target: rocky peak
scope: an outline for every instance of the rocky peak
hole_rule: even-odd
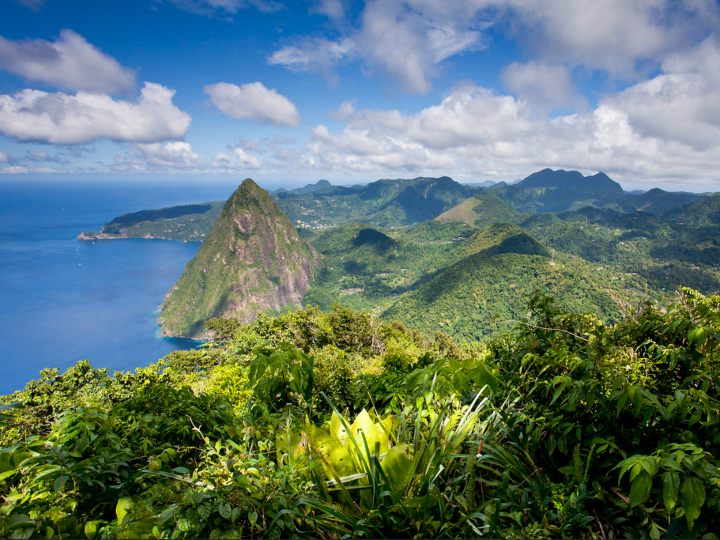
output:
[[[188,264],[181,278],[168,294],[162,307],[161,322],[165,334],[195,337],[203,335],[203,322],[214,317],[225,316],[248,322],[264,311],[279,311],[299,305],[318,267],[317,255],[299,236],[294,226],[278,207],[268,193],[250,179],[246,179],[227,201],[220,216],[196,255]]]

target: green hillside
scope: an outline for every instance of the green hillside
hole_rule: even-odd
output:
[[[82,240],[98,240],[116,238],[141,238],[171,240],[186,242],[200,242],[207,236],[221,212],[225,201],[215,201],[207,203],[177,206],[154,210],[145,210],[121,215],[104,225],[100,232],[84,232],[78,237]]]
[[[160,319],[164,334],[193,337],[203,334],[203,323],[212,317],[232,316],[244,321],[252,320],[256,315],[267,310],[276,311],[299,305],[317,268],[316,256],[300,237],[292,224],[278,208],[270,196],[251,180],[247,178],[225,204],[221,214],[196,255],[188,264],[180,279],[167,295],[162,307]]]
[[[709,294],[720,291],[720,242],[715,225],[701,226],[712,219],[712,199],[688,205],[687,211],[672,211],[678,222],[641,212],[625,213],[588,208],[578,211],[549,216],[536,216],[525,221],[523,225],[534,237],[556,250],[578,256],[622,272],[640,275],[647,281],[655,293],[654,298],[659,300],[658,294],[671,293],[681,286],[690,286]],[[688,227],[682,223],[697,219],[698,227]],[[703,217],[703,209],[707,209],[707,217]]]
[[[177,351],[147,368],[111,375],[83,360],[63,373],[49,368],[23,390],[0,398],[0,534],[4,538],[523,538],[715,538],[720,525],[720,297],[707,298],[687,288],[662,310],[648,305],[609,326],[593,315],[563,310],[548,296],[525,302],[518,324],[489,342],[459,342],[436,330],[424,336],[396,322],[383,322],[370,314],[338,308],[326,313],[310,308],[245,325],[218,319],[209,324],[218,338],[197,350]],[[501,257],[549,259],[543,255],[508,252],[535,246],[521,232],[508,228]],[[461,263],[454,272],[474,271]]]
[[[460,184],[448,177],[420,177],[413,179],[385,179],[372,182],[364,186],[349,188],[338,187],[330,188],[324,184],[319,187],[276,193],[278,204],[298,227],[313,228],[332,226],[348,222],[365,222],[384,227],[397,227],[410,225],[429,220],[463,200],[481,191],[481,189]]]
[[[508,329],[525,316],[527,300],[538,292],[552,295],[560,306],[571,310],[594,313],[606,321],[619,320],[623,309],[638,304],[651,293],[647,283],[637,276],[627,275],[594,265],[578,257],[550,251],[517,227],[498,228],[494,231],[480,230],[481,239],[468,239],[468,247],[473,245],[477,250],[455,263],[439,272],[430,279],[400,297],[381,315],[386,318],[399,320],[426,333],[436,327],[453,336],[471,339]]]
[[[461,224],[430,222],[403,231],[392,231],[392,235],[358,224],[347,224],[312,237],[312,241],[323,257],[324,267],[305,295],[304,302],[328,309],[337,302],[354,308],[371,310],[386,319],[396,319],[424,331],[440,329],[456,337],[476,338],[506,329],[524,314],[523,307],[535,291],[551,293],[564,307],[592,312],[607,321],[617,320],[623,307],[636,305],[646,298],[665,299],[665,294],[653,291],[643,277],[625,272],[622,268],[605,266],[544,246],[519,226],[508,224],[496,224],[476,230]],[[358,242],[358,238],[370,231],[380,244]]]
[[[446,222],[459,222],[464,223],[470,226],[480,227],[496,223],[518,223],[522,221],[523,215],[518,212],[511,206],[496,195],[489,193],[483,193],[467,199],[455,206],[435,217],[435,221]]]

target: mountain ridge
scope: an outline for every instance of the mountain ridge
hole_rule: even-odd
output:
[[[299,236],[294,226],[278,207],[269,194],[250,179],[246,179],[226,202],[218,219],[194,258],[188,263],[182,276],[168,294],[162,306],[160,320],[165,335],[196,337],[203,335],[203,324],[211,317],[230,316],[247,323],[262,311],[281,311],[288,307],[299,306],[319,264],[316,253]]]

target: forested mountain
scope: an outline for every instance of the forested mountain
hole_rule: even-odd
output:
[[[492,193],[481,193],[465,200],[450,209],[443,212],[433,219],[437,221],[444,222],[459,222],[464,223],[470,226],[483,226],[498,223],[520,223],[523,219],[523,215],[498,196]]]
[[[378,180],[363,186],[350,188],[315,184],[298,190],[277,193],[278,204],[291,220],[300,227],[330,226],[352,221],[373,223],[385,227],[405,226],[429,220],[472,195],[481,192],[482,188],[462,185],[448,177],[432,178],[421,177],[413,179]]]
[[[656,192],[626,194],[607,176],[545,170],[514,186],[496,185],[484,192],[464,187],[445,177],[379,181],[363,187],[340,188],[324,182],[272,196],[247,179],[224,205],[211,230],[201,233],[215,207],[211,204],[128,214],[107,225],[107,237],[207,234],[206,239],[163,305],[162,322],[166,333],[213,337],[199,349],[173,352],[158,363],[131,373],[109,374],[82,361],[61,375],[56,369],[45,370],[23,390],[0,400],[0,536],[113,538],[339,537],[712,538],[719,528],[720,298],[681,287],[688,284],[709,294],[720,290],[720,197]]]
[[[294,226],[279,209],[269,194],[247,178],[226,202],[221,214],[196,255],[188,264],[181,278],[168,294],[162,306],[161,323],[165,334],[193,337],[203,334],[203,324],[212,317],[229,316],[248,322],[258,314],[270,310],[276,311],[299,306],[317,268],[316,255],[298,235]]]
[[[276,192],[277,212],[288,212],[303,237],[319,252],[324,268],[297,291],[290,301],[235,302],[237,315],[246,319],[265,309],[276,310],[288,305],[316,304],[327,310],[338,302],[359,309],[366,309],[426,330],[440,326],[451,335],[474,338],[501,330],[522,314],[519,305],[536,290],[553,293],[561,306],[593,312],[609,321],[618,319],[620,312],[646,299],[667,302],[678,286],[690,286],[709,294],[720,290],[719,197],[651,190],[645,193],[627,193],[603,172],[587,177],[577,172],[544,169],[513,185],[496,184],[485,190],[463,186],[447,177],[376,181],[364,186],[340,187],[323,180],[301,188]],[[119,217],[104,228],[127,235],[154,230],[175,231],[183,239],[183,223],[196,234],[198,223],[206,223],[217,204],[139,212]],[[220,264],[221,270],[210,281],[224,284],[219,290],[247,289],[217,261],[234,260],[225,253],[205,262],[204,270]],[[226,303],[214,298],[191,323],[195,325],[222,311],[217,305]],[[277,278],[269,276],[257,287],[273,291]],[[515,250],[507,249],[505,234],[513,229]],[[199,296],[201,280],[197,279],[196,291],[187,298]],[[191,316],[176,311],[175,322]],[[479,238],[487,239],[484,247],[477,244]],[[191,213],[200,208],[204,214]]]
[[[586,177],[576,171],[543,169],[514,184],[502,182],[483,187],[459,184],[449,177],[381,180],[360,186],[336,186],[325,180],[290,190],[281,189],[271,193],[278,205],[298,228],[318,229],[350,222],[363,222],[383,227],[403,227],[434,219],[445,221],[460,221],[476,227],[499,222],[519,223],[524,218],[537,213],[577,211],[588,207],[613,210],[622,213],[643,212],[659,216],[694,202],[702,202],[708,195],[666,191],[655,189],[641,193],[623,191],[618,184],[602,173]],[[201,241],[208,233],[223,206],[223,202],[206,203],[130,213],[118,217],[105,225],[100,233],[81,233],[82,240],[137,237]]]
[[[621,186],[602,172],[587,177],[576,171],[543,169],[514,184],[493,186],[489,190],[504,198],[519,211],[536,213],[543,212],[561,212],[577,210],[587,206],[629,212],[637,210],[660,215],[671,209],[699,200],[703,196],[681,192],[667,192],[656,188],[647,192],[638,194],[624,192]]]
[[[382,232],[350,224],[313,236],[311,240],[323,257],[325,266],[306,294],[305,303],[328,309],[337,302],[360,309],[372,309],[386,319],[400,321],[427,333],[439,328],[453,336],[474,339],[509,328],[525,313],[526,300],[537,290],[552,293],[560,306],[599,314],[604,320],[618,320],[624,307],[637,304],[653,292],[646,280],[636,275],[629,275],[621,268],[602,268],[581,258],[546,247],[517,225],[501,224],[484,227],[478,230],[459,224],[430,222],[404,231],[393,231],[391,238],[382,242],[382,249],[373,244],[358,245],[356,239],[369,229],[379,238]]]
[[[139,238],[173,240],[188,242],[202,242],[212,228],[219,216],[224,205],[224,201],[215,201],[207,203],[177,206],[153,210],[145,210],[124,214],[105,224],[100,232],[81,232],[77,239],[87,241],[130,238]]]

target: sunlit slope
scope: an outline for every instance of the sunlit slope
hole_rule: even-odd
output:
[[[294,226],[278,207],[268,193],[248,179],[244,181],[226,203],[220,216],[196,255],[188,264],[181,278],[169,293],[162,307],[161,322],[165,335],[202,336],[202,325],[209,317],[230,316],[247,322],[259,313],[267,310],[276,311],[299,305],[317,267],[316,257],[310,248],[299,236]]]
[[[496,223],[520,223],[524,216],[499,197],[491,193],[483,193],[467,199],[450,209],[442,213],[435,218],[435,221],[444,222],[457,222],[464,223],[470,226],[475,226],[480,227]]]

